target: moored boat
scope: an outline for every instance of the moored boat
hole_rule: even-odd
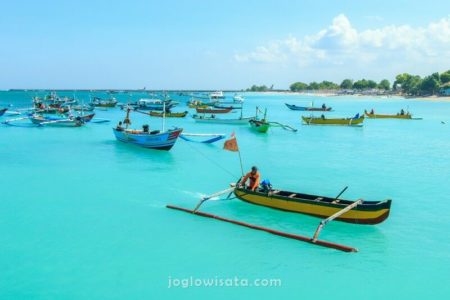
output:
[[[102,99],[98,97],[94,97],[92,103],[93,106],[98,107],[102,107],[111,108],[116,106],[118,102],[115,98],[106,99]]]
[[[224,134],[212,134],[192,133],[180,133],[180,138],[186,141],[193,142],[209,144],[216,142],[225,138],[227,136]]]
[[[253,117],[242,117],[235,119],[230,119],[216,118],[214,115],[210,116],[197,115],[193,115],[193,119],[197,122],[202,123],[211,123],[220,124],[241,125],[246,125],[251,120],[255,118]]]
[[[177,118],[185,118],[188,113],[187,111],[183,112],[165,112],[154,111],[150,111],[149,114],[150,116],[157,117]]]
[[[165,130],[164,122],[165,118],[163,118],[162,129],[160,130],[150,130],[149,125],[143,125],[142,130],[130,129],[128,127],[131,123],[129,116],[130,112],[132,111],[130,107],[128,107],[126,112],[126,116],[123,122],[119,122],[116,128],[112,128],[116,139],[124,143],[128,143],[147,148],[159,150],[169,150],[173,147],[177,140],[179,136],[183,130],[182,128],[177,128]],[[125,127],[122,127],[124,123]]]
[[[323,112],[331,111],[332,109],[331,107],[327,107],[324,105],[321,107],[311,107],[299,106],[291,104],[285,103],[285,104],[289,109],[299,111],[325,111]]]
[[[408,112],[403,114],[399,113],[395,115],[383,114],[377,114],[370,112],[365,111],[365,115],[369,118],[382,119],[412,119],[412,115]]]
[[[249,121],[249,123],[252,129],[258,132],[265,133],[269,130],[270,126],[270,123],[269,123],[264,120],[259,120],[253,119]]]
[[[49,118],[39,115],[34,115],[30,117],[29,116],[30,121],[34,124],[42,126],[61,127],[79,127],[85,124],[85,121],[80,117],[55,118]]]
[[[305,125],[332,125],[353,126],[362,126],[362,124],[364,120],[364,116],[359,116],[359,114],[358,113],[355,117],[351,118],[325,118],[324,116],[318,117],[314,117],[312,116],[308,117],[302,116],[302,119]]]
[[[225,97],[224,93],[221,91],[215,91],[217,92],[212,92],[209,94],[209,98],[212,99],[224,99]]]
[[[179,128],[167,130],[162,132],[158,130],[153,131],[139,130],[125,129],[121,130],[117,128],[113,128],[114,136],[115,134],[116,139],[122,142],[134,144],[142,147],[147,148],[161,150],[169,150],[172,148],[183,129]]]
[[[6,108],[2,108],[4,109],[0,109],[0,116],[3,116],[8,109]]]
[[[161,111],[165,110],[169,110],[174,107],[179,103],[171,100],[147,99],[140,99],[134,104],[132,104],[132,106],[138,109],[144,110]]]
[[[281,210],[309,215],[317,217],[325,218],[329,217],[338,212],[347,206],[351,205],[355,201],[347,200],[342,200],[329,197],[306,194],[279,190],[263,191],[253,191],[240,187],[235,187],[234,193],[238,199],[254,204]],[[388,218],[390,212],[391,200],[384,200],[382,201],[364,201],[342,215],[336,219],[340,221],[359,224],[377,224],[382,222]]]
[[[230,107],[226,108],[219,108],[215,109],[211,108],[196,108],[196,112],[198,113],[207,114],[223,114],[228,113],[232,111],[232,108]]]

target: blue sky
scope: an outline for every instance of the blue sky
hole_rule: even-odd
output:
[[[274,84],[276,88],[286,88],[294,81],[332,80],[338,82],[347,77],[357,79],[363,77],[379,80],[383,78],[393,79],[397,73],[408,72],[426,75],[434,71],[443,71],[450,68],[450,1],[277,1],[146,1],[130,0],[117,3],[110,1],[8,1],[0,0],[0,89],[15,88],[132,88],[165,89],[218,89],[245,88],[253,84]]]

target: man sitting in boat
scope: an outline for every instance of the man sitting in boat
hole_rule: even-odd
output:
[[[123,121],[119,121],[119,122],[116,128],[117,131],[123,131],[122,122]]]
[[[326,109],[326,106],[324,102],[322,105],[322,109]]]
[[[241,185],[245,186],[247,181],[248,179],[249,181],[249,185],[245,187],[250,190],[254,191],[258,188],[260,181],[260,175],[256,166],[254,166],[250,169],[252,170],[246,174],[242,179],[240,183]]]
[[[370,114],[374,115],[372,114],[374,114],[374,109],[372,107]]]
[[[143,128],[143,133],[149,133],[149,130],[150,128],[148,124],[146,124],[142,126]]]
[[[405,115],[405,111],[402,109],[401,108],[400,115]]]

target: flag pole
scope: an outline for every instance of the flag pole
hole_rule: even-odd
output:
[[[243,165],[240,151],[239,149],[238,152],[240,163],[241,172],[242,176],[244,176]]]

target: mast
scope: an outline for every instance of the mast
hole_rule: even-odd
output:
[[[162,132],[166,131],[165,130],[165,100],[163,100],[163,111],[162,126]]]

